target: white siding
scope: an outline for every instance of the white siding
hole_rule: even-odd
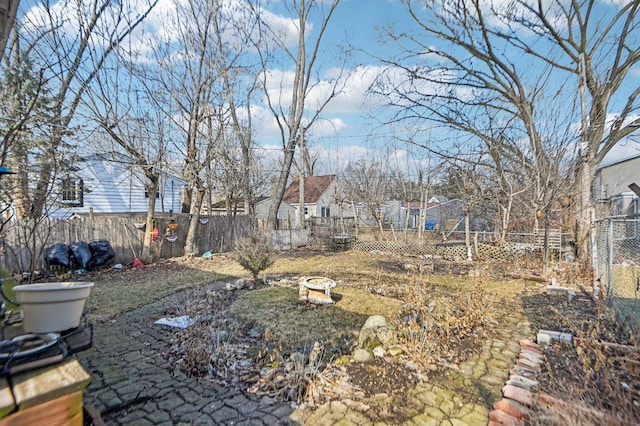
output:
[[[596,182],[594,186],[594,195],[596,200],[601,200],[608,199],[614,196],[630,191],[628,186],[632,183],[640,184],[640,174],[638,171],[640,167],[640,157],[637,157],[616,163],[600,168],[597,173]]]
[[[71,176],[82,178],[84,186],[83,206],[79,207],[67,207],[59,203],[57,198],[52,200],[53,206],[50,216],[61,218],[68,217],[75,213],[80,214],[89,213],[90,209],[96,214],[121,214],[126,213],[135,214],[146,213],[149,200],[145,197],[144,180],[141,172],[132,169],[121,164],[98,160],[90,160],[80,164],[80,169]],[[171,176],[164,176],[160,183],[160,197],[156,201],[155,210],[159,212],[180,211],[181,199],[181,191],[184,183],[181,179]]]
[[[278,212],[277,219],[282,220],[290,219],[295,221],[296,208],[292,206],[288,203],[283,201],[280,205]],[[272,200],[270,197],[259,202],[255,206],[255,210],[256,218],[261,219],[267,219],[268,213]]]

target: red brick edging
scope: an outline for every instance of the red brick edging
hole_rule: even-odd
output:
[[[519,340],[520,348],[520,355],[515,365],[510,372],[510,378],[502,389],[503,398],[492,405],[494,409],[490,412],[488,426],[495,426],[502,425],[519,426],[524,425],[527,418],[534,407],[549,407],[566,412],[571,412],[579,416],[586,416],[597,420],[609,425],[623,425],[622,421],[613,415],[595,410],[591,408],[573,404],[556,398],[543,392],[539,392],[536,377],[541,371],[545,356],[540,346],[529,339]]]
[[[528,339],[519,340],[520,352],[518,360],[510,372],[510,376],[502,390],[503,398],[492,405],[493,409],[489,415],[489,426],[506,425],[525,425],[524,420],[528,416],[530,408],[536,405],[537,401],[536,393],[538,386],[536,377],[541,371],[545,358],[544,354],[539,345]]]

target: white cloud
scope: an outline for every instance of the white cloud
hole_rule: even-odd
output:
[[[204,7],[195,11],[196,17],[189,10],[189,0],[158,0],[157,4],[148,15],[143,24],[136,30],[132,39],[133,51],[137,53],[137,60],[143,62],[150,62],[152,53],[161,43],[178,46],[184,33],[196,25],[195,19],[207,19],[208,10]],[[244,36],[239,36],[244,30],[248,33],[254,32],[253,40],[258,41],[257,28],[253,23],[252,14],[243,0],[222,0],[220,13],[222,26],[221,30],[223,41],[229,49],[237,51],[246,50],[252,47],[245,44],[239,45]],[[298,30],[296,21],[288,17],[279,15],[264,9],[260,9],[261,16],[279,42],[288,47],[297,46]],[[306,27],[310,30],[314,27],[309,23]],[[135,0],[131,0],[135,6]],[[185,26],[185,19],[188,21]]]
[[[316,174],[334,174],[342,172],[346,168],[349,163],[370,159],[379,154],[376,150],[359,145],[340,145],[337,139],[333,145],[329,144],[311,148],[311,150],[318,158]]]
[[[615,6],[618,7],[622,7],[627,5],[629,4],[629,0],[602,0],[600,1],[604,4]]]
[[[349,126],[347,124],[343,119],[339,117],[331,117],[333,118],[318,119],[308,131],[309,138],[318,137],[333,136],[338,134]]]
[[[327,107],[326,111],[330,113],[350,113],[360,111],[368,104],[372,104],[380,105],[381,101],[374,98],[367,98],[367,92],[371,85],[382,70],[381,67],[370,65],[365,66],[360,66],[351,71],[346,70],[345,85],[337,96]],[[327,76],[337,78],[340,71],[332,68],[327,74]]]
[[[296,21],[288,17],[277,15],[269,11],[263,10],[262,18],[269,27],[284,46],[292,47],[297,45],[299,37],[299,30]],[[309,33],[313,29],[313,25],[311,23],[307,23],[307,29]]]

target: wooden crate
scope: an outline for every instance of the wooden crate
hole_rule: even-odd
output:
[[[90,383],[90,376],[75,359],[69,359],[58,364],[28,371],[3,379],[0,383],[0,426],[29,425],[46,425],[53,426],[64,425],[83,426],[83,389]]]

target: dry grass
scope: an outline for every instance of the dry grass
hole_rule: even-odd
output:
[[[372,294],[363,288],[342,286],[332,291],[332,298],[337,302],[330,306],[319,306],[298,302],[298,288],[296,284],[296,288],[275,286],[244,293],[234,302],[229,311],[231,316],[258,324],[265,329],[265,334],[276,341],[289,343],[291,349],[301,351],[311,347],[315,341],[336,347],[339,351],[336,355],[342,355],[341,350],[352,350],[353,340],[357,341],[357,334],[368,317],[372,315],[395,316],[401,307],[401,301]],[[349,340],[349,347],[345,348],[339,343],[345,340]]]
[[[100,322],[147,304],[153,301],[187,289],[198,287],[214,281],[229,281],[245,276],[246,272],[237,263],[227,256],[219,256],[214,259],[203,259],[199,258],[188,261],[181,259],[173,259],[135,269],[108,270],[93,272],[83,275],[69,275],[57,277],[61,280],[78,280],[95,282],[88,300],[85,309],[93,321]]]
[[[396,323],[404,339],[404,346],[415,359],[426,366],[435,364],[435,360],[458,361],[469,355],[463,349],[483,334],[486,329],[497,324],[494,306],[495,295],[486,291],[483,281],[475,281],[472,289],[465,285],[459,285],[456,291],[446,290],[446,287],[428,283],[424,285],[419,283],[408,287],[402,298],[404,303]]]
[[[105,320],[149,303],[153,301],[184,290],[201,286],[214,282],[232,282],[239,278],[251,279],[250,274],[234,260],[233,255],[221,255],[209,259],[197,258],[190,260],[172,259],[137,269],[110,270],[94,272],[83,275],[73,275],[59,276],[58,280],[76,280],[91,281],[95,283],[86,306],[86,311],[94,321]],[[315,276],[328,276],[346,286],[368,286],[398,283],[398,275],[394,269],[402,275],[398,262],[388,258],[377,259],[359,254],[304,251],[276,254],[274,264],[259,276],[264,279],[275,280],[284,277]]]
[[[250,387],[292,400],[301,401],[319,375],[332,382],[339,379],[328,374],[320,360],[310,362],[316,341],[322,348],[323,363],[354,350],[360,328],[369,315],[385,315],[403,333],[404,345],[417,362],[426,363],[457,362],[477,348],[468,341],[491,332],[497,327],[513,328],[526,314],[534,329],[552,329],[570,332],[589,341],[604,340],[622,343],[609,333],[616,328],[615,321],[602,312],[584,311],[589,304],[552,299],[543,295],[544,284],[505,279],[498,272],[492,280],[489,271],[479,278],[425,275],[402,269],[400,258],[354,253],[315,252],[304,250],[276,254],[274,264],[259,276],[271,284],[248,291],[228,292],[223,284],[251,276],[230,256],[216,256],[210,259],[172,260],[134,270],[113,270],[60,278],[96,282],[85,309],[93,321],[99,322],[172,294],[176,313],[194,315],[206,313],[208,320],[178,335],[169,357],[180,367],[193,374],[210,374],[245,389]],[[615,413],[625,419],[637,419],[640,389],[638,352],[619,352],[597,345],[583,344],[570,351],[560,347],[550,361],[549,372],[541,378],[549,385],[542,388],[547,392],[559,396],[574,395],[578,403]],[[328,276],[339,284],[332,292],[336,303],[332,306],[312,306],[298,302],[297,279],[302,276]],[[492,267],[499,272],[521,272],[521,265],[510,264]],[[331,397],[330,389],[316,387],[318,398]],[[242,365],[250,360],[254,370],[248,370]],[[261,376],[263,367],[271,369],[270,375]],[[443,376],[451,388],[459,386]],[[582,310],[571,313],[570,308]]]
[[[398,389],[407,389],[415,384],[413,375],[408,374],[402,363],[408,357],[432,371],[444,368],[443,363],[456,362],[471,356],[477,345],[472,343],[494,326],[493,300],[517,297],[523,285],[519,282],[498,282],[486,278],[426,276],[418,272],[403,270],[400,258],[354,253],[291,252],[279,254],[275,263],[261,278],[268,283],[253,289],[230,293],[219,286],[200,294],[193,292],[175,306],[182,306],[174,313],[207,319],[178,334],[168,356],[181,370],[196,375],[208,375],[223,383],[281,399],[299,402],[317,403],[355,389],[333,389],[327,382],[341,382],[340,377],[332,377],[339,372],[326,364],[342,365],[345,355],[350,356],[356,348],[361,327],[370,315],[383,315],[399,332],[400,345],[408,350],[407,355],[398,359],[397,375],[390,381]],[[332,291],[333,305],[321,306],[300,302],[298,295],[298,279],[303,276],[328,276],[338,283]],[[390,384],[387,375],[368,374],[355,386],[367,395]],[[406,320],[421,317],[420,321]],[[319,346],[320,354],[314,353]]]

